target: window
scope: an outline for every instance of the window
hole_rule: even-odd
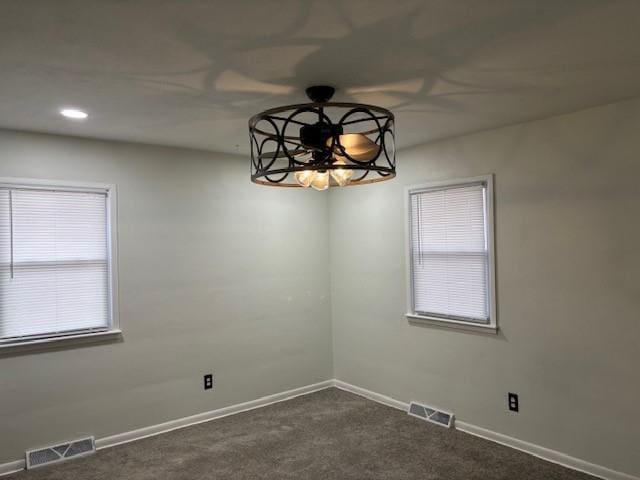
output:
[[[407,210],[409,239],[409,318],[457,326],[468,326],[480,329],[496,329],[494,287],[492,205],[492,176],[436,183],[408,188]]]
[[[110,219],[114,201],[112,187],[76,186],[44,183],[37,181],[12,181],[0,180],[0,346],[43,342],[62,338],[97,335],[117,331],[117,321],[114,294],[114,277],[113,258],[115,233]]]

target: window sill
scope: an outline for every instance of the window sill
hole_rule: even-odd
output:
[[[49,349],[61,348],[78,345],[83,345],[121,340],[122,335],[122,331],[117,329],[107,331],[48,338],[37,339],[21,342],[5,344],[0,344],[0,356],[5,354],[37,352]]]
[[[412,313],[406,313],[405,315],[410,323],[433,325],[447,328],[470,331],[483,333],[496,334],[498,333],[498,327],[494,324],[475,324],[468,322],[446,319],[435,317],[425,316]]]

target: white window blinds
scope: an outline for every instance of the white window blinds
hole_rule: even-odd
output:
[[[487,234],[487,218],[486,183],[471,184],[446,186],[410,192],[410,237],[413,309],[416,314],[447,319],[480,323],[488,323],[490,314],[489,253]]]
[[[45,189],[0,187],[0,342],[8,343],[28,339],[66,335],[79,332],[108,330],[110,323],[110,307],[107,192],[62,191]]]

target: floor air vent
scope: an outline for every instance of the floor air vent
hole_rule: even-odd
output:
[[[427,406],[419,404],[415,402],[411,402],[409,407],[408,414],[436,424],[450,428],[452,426],[454,417],[453,414],[446,412]]]
[[[94,437],[87,438],[74,441],[53,446],[26,451],[26,468],[29,469],[50,464],[59,462],[93,453],[95,449]]]

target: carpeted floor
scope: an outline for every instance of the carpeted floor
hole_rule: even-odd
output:
[[[329,389],[273,405],[101,451],[92,456],[8,476],[5,480],[182,480],[216,479],[233,480],[271,479],[346,480],[392,479],[403,480],[494,480],[589,480],[594,478],[544,461],[524,453],[454,430],[449,430],[409,416],[405,413],[336,389]]]

